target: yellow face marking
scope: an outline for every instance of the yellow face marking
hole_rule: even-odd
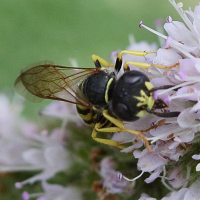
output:
[[[150,90],[154,88],[154,87],[151,82],[147,82],[146,80],[145,85],[149,91]]]
[[[139,96],[133,96],[133,98],[137,99],[139,101],[137,105],[137,107],[140,107],[144,105],[148,105],[146,106],[150,109],[152,108],[154,104],[154,100],[152,94],[150,97],[148,96],[147,95],[144,91],[145,90],[141,90],[140,93],[141,96],[137,97]],[[145,84],[148,89],[149,90],[153,88],[153,85],[149,82],[145,82]],[[138,115],[140,113],[139,111]]]
[[[148,113],[144,110],[142,110],[135,115],[140,118],[141,117],[143,117],[149,114],[150,113]]]
[[[110,79],[107,84],[105,94],[105,102],[108,103],[108,94],[109,88],[114,79],[115,78],[110,78]]]

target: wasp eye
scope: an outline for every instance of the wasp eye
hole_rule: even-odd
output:
[[[125,76],[124,79],[124,83],[129,84],[135,84],[141,80],[141,77],[139,76],[135,76],[135,74],[130,74],[129,76]]]
[[[132,119],[132,114],[130,110],[125,104],[121,103],[117,103],[114,109],[115,110],[115,114],[121,119],[124,119],[124,121],[129,121],[130,119],[131,117]]]

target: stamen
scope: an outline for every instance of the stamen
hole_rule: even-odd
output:
[[[184,3],[181,2],[177,3],[177,7],[180,8],[184,7],[183,6],[183,4]]]
[[[168,22],[166,23],[171,23],[173,21],[171,16],[168,16],[166,20]]]
[[[191,59],[192,59],[196,58],[189,53],[184,50],[178,46],[180,44],[176,41],[174,40],[170,40],[173,41],[171,43],[171,47],[172,47],[178,50],[182,53],[187,57]]]
[[[170,40],[171,42],[170,46],[178,50],[182,53],[189,58],[194,59],[192,58],[196,58],[193,56],[189,53],[185,51],[181,48],[179,46],[180,44],[176,41],[172,39]],[[143,24],[143,21],[141,21],[139,25],[140,28],[144,28],[160,37],[164,38],[166,41],[168,37],[167,36],[156,31],[150,28]]]
[[[25,190],[22,194],[22,199],[25,200],[29,200],[30,198],[34,198],[38,197],[37,200],[45,200],[44,195],[44,193],[36,193],[30,194],[26,191]]]
[[[171,98],[171,100],[185,97],[192,97],[190,96],[196,93],[197,92],[191,92],[189,93],[183,94],[181,95],[173,96],[169,97]]]
[[[117,177],[118,177],[119,180],[122,180],[123,177],[124,179],[131,182],[136,180],[140,178],[144,173],[144,171],[142,171],[141,174],[136,177],[132,179],[130,179],[124,176],[123,175],[122,173],[118,173]]]
[[[180,95],[176,95],[172,96],[168,95],[164,96],[163,100],[166,104],[170,104],[173,99],[177,99],[185,97],[191,97],[191,95],[192,95],[197,92],[191,92],[189,93],[188,93]]]
[[[22,188],[25,184],[30,183],[30,184],[34,182],[35,180],[35,176],[31,177],[21,182],[17,182],[15,183],[15,187],[18,189]]]
[[[167,36],[164,35],[150,28],[143,24],[143,21],[141,21],[139,25],[140,28],[144,28],[153,33],[165,39],[167,39]]]
[[[17,189],[21,189],[23,186],[23,184],[19,182],[17,182],[16,181],[15,186]]]
[[[169,1],[173,6],[179,14],[180,16],[188,27],[193,33],[194,34],[198,37],[189,18],[187,16],[183,10],[180,3],[179,4],[175,4],[177,3],[173,0],[169,0]]]
[[[143,22],[144,21],[140,21],[139,26],[139,28],[142,28]]]
[[[117,176],[117,178],[121,181],[123,177],[123,174],[122,173],[118,173]]]
[[[30,198],[30,196],[28,192],[26,191],[25,190],[22,194],[22,199],[25,200],[29,200]]]
[[[189,82],[190,81],[186,82],[183,83],[170,88],[159,92],[158,90],[158,95],[161,95],[169,92],[175,89],[188,85],[196,83],[196,81],[191,81]]]
[[[191,97],[191,95],[196,94],[196,90],[195,92],[189,92],[185,94],[180,95],[176,95],[172,96],[166,95],[164,98],[164,102],[167,104],[171,102],[171,100],[185,97]]]

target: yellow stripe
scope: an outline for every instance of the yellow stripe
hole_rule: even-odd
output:
[[[91,113],[86,114],[88,115],[83,115],[79,113],[78,113],[80,117],[84,120],[87,120],[88,121],[92,119],[92,117]]]
[[[108,82],[106,86],[105,97],[105,102],[108,103],[108,92],[111,84],[114,79],[115,78],[110,78],[110,80]]]

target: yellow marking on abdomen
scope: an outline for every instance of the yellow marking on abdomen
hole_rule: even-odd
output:
[[[97,112],[96,114],[95,109],[86,107],[81,105],[77,105],[76,108],[77,106],[77,111],[79,115],[83,120],[85,123],[93,126],[94,125],[97,118]]]

